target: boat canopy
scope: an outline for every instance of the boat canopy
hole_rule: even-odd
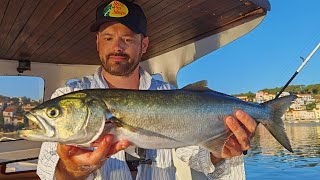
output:
[[[55,1],[49,0],[16,1],[2,0],[0,6],[0,59],[18,61],[16,60],[26,59],[32,62],[36,62],[60,64],[73,64],[96,65],[100,63],[96,50],[95,39],[95,33],[89,31],[89,27],[95,21],[95,11],[98,5],[106,1],[88,0],[59,0]],[[153,0],[135,0],[135,3],[141,5],[148,19],[148,25],[147,34],[150,39],[150,45],[148,50],[142,60],[146,60],[160,55],[239,25],[265,15],[270,8],[270,3],[266,0]]]

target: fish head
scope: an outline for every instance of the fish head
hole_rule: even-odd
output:
[[[95,100],[88,98],[87,94],[83,93],[73,93],[62,96],[56,98],[45,102],[28,112],[25,116],[28,120],[33,122],[37,125],[37,129],[28,130],[24,130],[19,132],[20,137],[28,140],[39,141],[47,141],[58,142],[68,144],[79,144],[86,143],[92,139],[102,127],[104,121],[103,112],[95,112],[102,110]],[[96,121],[96,119],[100,114],[100,119]],[[87,137],[90,135],[92,137]]]

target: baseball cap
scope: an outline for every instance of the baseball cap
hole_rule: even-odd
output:
[[[140,6],[132,2],[131,2],[124,0],[112,0],[111,2],[109,1],[100,5],[97,9],[96,14],[96,19],[95,23],[91,25],[90,30],[91,32],[95,32],[99,30],[99,27],[103,24],[107,22],[118,22],[126,26],[134,32],[138,34],[142,33],[145,37],[146,36],[147,24],[147,20],[145,15]]]

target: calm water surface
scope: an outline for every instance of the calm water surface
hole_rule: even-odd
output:
[[[282,179],[280,180],[288,179],[292,180],[299,179],[320,179],[320,123],[308,122],[310,123],[304,123],[286,124],[286,131],[290,139],[294,152],[295,153],[291,153],[282,147],[262,125],[260,125],[252,142],[252,148],[245,157],[246,176],[248,180],[259,179]]]

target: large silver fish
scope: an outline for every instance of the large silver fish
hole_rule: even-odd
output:
[[[206,81],[201,81],[187,86],[185,88],[177,90],[146,91],[115,89],[92,89],[73,92],[47,101],[30,111],[26,116],[30,120],[36,123],[40,127],[37,129],[20,131],[20,137],[28,140],[41,141],[52,141],[67,144],[73,144],[87,146],[98,138],[101,134],[110,133],[115,135],[116,140],[125,139],[130,141],[136,146],[147,149],[175,148],[193,145],[197,145],[207,149],[213,152],[221,153],[224,144],[227,138],[233,134],[225,125],[224,118],[228,115],[233,115],[236,110],[242,110],[246,112],[259,123],[263,124],[277,140],[281,144],[288,150],[292,152],[291,146],[285,131],[283,122],[281,117],[285,111],[296,97],[292,95],[269,101],[262,104],[253,104],[225,94],[213,91],[206,87]]]

